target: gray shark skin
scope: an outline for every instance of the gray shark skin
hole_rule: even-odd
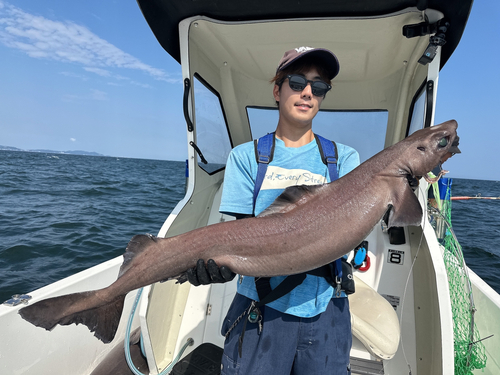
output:
[[[408,183],[408,176],[420,177],[432,170],[447,152],[456,136],[457,122],[450,120],[440,125],[417,131],[405,139],[377,154],[340,179],[328,184],[312,186],[296,186],[287,188],[270,207],[257,217],[209,225],[171,238],[158,238],[147,235],[135,235],[128,244],[118,279],[107,288],[46,299],[21,309],[19,313],[26,320],[37,326],[50,330],[57,325],[84,324],[101,340],[106,343],[113,341],[122,311],[125,295],[132,290],[163,280],[176,278],[180,281],[185,281],[185,271],[195,266],[197,259],[214,259],[219,266],[226,265],[236,273],[255,277],[266,276],[288,275],[307,271],[334,261],[358,245],[389,210],[388,226],[420,225],[423,212],[417,198]]]

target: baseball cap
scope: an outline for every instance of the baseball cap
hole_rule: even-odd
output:
[[[305,56],[313,56],[322,61],[329,73],[329,79],[333,79],[339,72],[340,68],[339,62],[336,56],[330,51],[326,49],[322,48],[316,48],[304,46],[295,48],[286,52],[280,61],[276,73],[277,73],[292,64],[292,63]]]

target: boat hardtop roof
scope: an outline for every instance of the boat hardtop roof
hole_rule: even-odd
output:
[[[333,1],[311,0],[306,4],[281,0],[271,1],[253,0],[246,2],[226,1],[138,0],[139,5],[155,36],[166,51],[182,65],[185,93],[184,113],[193,113],[200,102],[185,87],[200,87],[200,83],[218,96],[232,147],[258,136],[249,120],[251,108],[276,108],[270,81],[275,73],[277,64],[285,51],[303,46],[328,48],[336,54],[340,62],[340,72],[333,82],[333,88],[322,103],[322,111],[377,111],[387,113],[384,145],[377,146],[379,150],[400,140],[410,133],[414,102],[421,96],[425,83],[436,79],[439,70],[455,49],[463,33],[472,4],[472,0],[453,1],[449,0]],[[444,41],[430,79],[428,67],[432,64],[420,64],[419,59],[427,53],[431,36],[447,23]],[[192,141],[200,146],[199,132],[203,128],[196,113],[193,120],[194,137]],[[429,99],[426,112],[431,115],[436,91],[429,87],[427,93]],[[186,104],[188,96],[191,104],[199,103],[193,106]]]
[[[447,34],[447,41],[442,50],[441,65],[443,66],[457,46],[465,28],[472,6],[473,0],[458,1],[452,0],[360,0],[353,1],[337,0],[326,1],[322,0],[309,0],[305,2],[282,0],[254,0],[239,2],[232,0],[198,0],[194,1],[178,0],[137,0],[145,18],[162,47],[176,60],[180,63],[179,24],[182,20],[195,16],[205,16],[212,19],[229,22],[315,18],[375,17],[400,11],[407,8],[416,7],[420,10],[433,9],[442,13],[451,26]]]

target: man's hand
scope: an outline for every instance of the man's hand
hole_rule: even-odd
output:
[[[213,283],[224,283],[233,280],[236,274],[234,273],[228,268],[224,266],[219,267],[213,259],[208,259],[206,267],[203,259],[198,259],[196,267],[187,270],[187,274],[188,280],[192,285],[196,286],[203,285],[207,285]]]

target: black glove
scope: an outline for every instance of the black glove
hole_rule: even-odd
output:
[[[219,267],[213,259],[208,259],[206,267],[203,259],[198,259],[196,267],[187,270],[187,276],[188,280],[192,285],[196,286],[203,285],[207,285],[213,283],[224,283],[233,280],[236,274],[231,271],[230,269],[225,266]]]

